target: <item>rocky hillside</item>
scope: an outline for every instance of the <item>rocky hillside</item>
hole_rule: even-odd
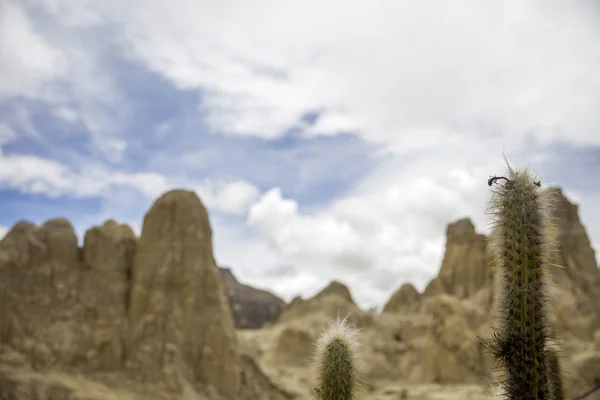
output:
[[[195,193],[176,189],[161,196],[146,214],[140,239],[128,227],[111,220],[87,231],[81,248],[70,223],[64,219],[55,219],[38,226],[25,222],[17,223],[0,243],[0,400],[241,399],[314,399],[314,378],[309,367],[312,344],[321,331],[340,314],[362,330],[364,400],[420,399],[487,399],[498,377],[488,354],[483,351],[477,336],[489,337],[494,320],[492,275],[485,249],[485,239],[467,218],[448,225],[446,250],[439,273],[421,294],[409,283],[398,282],[399,290],[391,296],[382,313],[359,309],[349,289],[336,280],[311,299],[295,298],[288,306],[272,295],[239,283],[229,269],[216,267],[212,251],[212,233],[207,212]],[[590,388],[600,377],[600,269],[575,206],[562,196],[556,213],[559,233],[555,263],[561,266],[552,269],[555,284],[551,293],[560,342],[563,379],[570,398]],[[599,392],[587,400],[600,399]]]
[[[142,233],[139,241],[129,227],[110,221],[87,231],[82,249],[69,221],[62,219],[51,220],[39,227],[27,222],[17,223],[0,243],[0,399],[12,400],[41,399],[160,399],[164,398],[285,399],[288,395],[274,386],[250,357],[240,354],[234,324],[212,251],[212,233],[207,212],[200,200],[192,191],[175,190],[164,194],[155,202],[144,218]]]
[[[579,218],[577,205],[571,204],[565,197],[560,189],[556,188],[558,200],[555,214],[558,233],[557,246],[553,262],[556,266],[551,269],[555,286],[551,289],[554,302],[554,311],[564,332],[586,341],[592,340],[595,331],[600,329],[600,275],[596,258],[585,229]],[[438,276],[431,281],[424,291],[423,297],[431,297],[444,293],[461,299],[488,298],[492,288],[492,271],[489,267],[490,260],[485,251],[485,235],[477,234],[471,220],[463,219],[448,226],[447,235],[446,250]],[[394,297],[400,293],[394,295],[385,307],[394,310]]]
[[[404,283],[391,297],[380,314],[359,309],[353,301],[348,289],[335,281],[311,299],[295,298],[276,324],[256,332],[244,332],[240,334],[242,350],[256,359],[275,383],[302,398],[310,398],[314,378],[310,371],[310,346],[324,327],[340,313],[361,329],[365,367],[363,373],[365,381],[363,399],[434,398],[458,398],[487,399],[499,377],[495,365],[480,344],[478,337],[489,337],[495,321],[495,312],[492,306],[492,272],[486,250],[486,236],[477,233],[470,220],[462,219],[448,225],[444,258],[438,274],[421,294],[410,284]],[[558,332],[563,382],[571,398],[587,390],[600,380],[600,272],[584,227],[579,219],[577,206],[570,203],[557,188],[560,200],[556,213],[559,235],[554,263],[567,268],[553,267],[552,271],[555,284],[551,292]],[[599,400],[600,392],[587,398]]]

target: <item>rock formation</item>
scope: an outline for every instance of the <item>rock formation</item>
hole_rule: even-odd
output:
[[[75,369],[90,368],[108,368],[116,362],[120,362],[119,350],[110,348],[114,338],[119,341],[124,318],[124,299],[123,285],[113,285],[121,273],[124,280],[127,272],[118,270],[119,263],[109,263],[99,270],[97,264],[86,265],[84,255],[93,253],[95,249],[80,252],[73,228],[67,220],[56,219],[46,222],[40,228],[26,222],[19,222],[0,243],[0,274],[2,306],[0,327],[2,342],[29,356],[33,367],[42,368],[56,364]]]
[[[219,267],[221,280],[230,305],[230,309],[233,316],[236,328],[241,329],[257,329],[268,323],[276,321],[286,306],[285,302],[278,297],[267,291],[259,289],[240,283],[233,274],[229,268]]]
[[[356,304],[347,286],[342,283],[338,281],[334,280],[317,294],[314,297],[314,301],[325,297],[334,295],[342,298],[348,302],[355,305]]]
[[[475,228],[470,219],[464,218],[450,224],[447,229],[446,236],[446,248],[439,274],[429,284],[424,291],[424,296],[431,296],[443,293],[450,294],[459,298],[466,298],[471,296],[491,282],[492,276],[489,266],[490,261],[486,253],[486,240],[484,235],[475,233]]]
[[[179,398],[261,400],[308,399],[314,397],[310,370],[311,342],[339,315],[360,328],[365,357],[363,399],[488,398],[486,385],[495,380],[493,365],[476,338],[489,336],[493,319],[491,274],[484,238],[467,218],[448,225],[446,249],[439,273],[422,294],[406,282],[389,300],[382,313],[360,310],[347,287],[336,280],[310,299],[295,298],[288,306],[268,293],[240,284],[228,268],[217,268],[212,253],[212,234],[207,211],[194,193],[176,189],[159,197],[145,217],[139,241],[130,228],[111,220],[86,232],[82,249],[70,223],[64,219],[52,219],[39,227],[27,222],[17,223],[0,243],[0,399],[50,400],[167,399]],[[600,376],[600,273],[585,230],[579,219],[577,208],[559,193],[556,215],[560,229],[555,264],[566,267],[552,267],[555,286],[551,292],[566,390],[570,397],[588,390]]]
[[[421,295],[413,285],[409,283],[405,283],[394,293],[384,307],[382,312],[390,312],[394,313],[406,311],[413,311],[414,307],[418,305]]]
[[[558,232],[558,250],[555,254],[555,262],[558,266],[552,269],[555,284],[572,295],[573,302],[579,314],[585,319],[590,321],[582,339],[591,340],[595,330],[600,328],[600,272],[594,251],[591,246],[585,228],[578,217],[578,206],[570,203],[564,196],[560,189],[554,188],[558,193],[558,198],[555,215]]]
[[[130,228],[110,220],[85,232],[84,247],[80,249],[71,223],[64,219],[51,220],[39,227],[27,222],[18,222],[0,243],[0,399],[110,399],[127,398],[168,398],[173,395],[202,394],[203,398],[246,399],[286,399],[289,395],[274,387],[253,361],[239,353],[234,325],[212,252],[212,233],[207,212],[200,200],[192,191],[175,190],[160,196],[145,217],[139,242]]]
[[[304,317],[313,315],[316,313],[330,319],[335,319],[339,314],[342,318],[350,314],[349,320],[353,321],[359,319],[365,314],[355,303],[347,286],[338,281],[333,281],[310,299],[304,300],[298,297],[294,299],[280,317],[278,321],[285,322],[296,320]]]
[[[141,237],[133,264],[131,295],[129,309],[128,353],[127,366],[144,373],[150,379],[155,379],[154,373],[167,375],[170,384],[181,390],[179,380],[185,378],[211,382],[219,392],[231,398],[237,393],[239,382],[239,357],[236,350],[236,338],[233,323],[221,285],[219,272],[212,254],[212,235],[207,212],[194,192],[184,191],[171,191],[160,197],[145,216]]]
[[[486,250],[486,236],[477,233],[470,219],[462,219],[448,225],[446,251],[438,274],[421,295],[412,285],[405,283],[391,297],[380,314],[364,311],[355,306],[348,288],[335,281],[314,297],[306,300],[295,297],[276,323],[256,332],[246,332],[239,338],[251,350],[261,366],[276,383],[303,398],[309,398],[312,383],[306,361],[311,352],[301,344],[315,339],[320,331],[338,315],[348,316],[352,323],[360,328],[365,357],[365,393],[362,397],[367,399],[404,398],[410,393],[419,398],[409,385],[453,385],[450,393],[436,392],[435,398],[454,398],[451,393],[459,393],[469,385],[495,390],[490,384],[500,378],[495,364],[481,346],[479,337],[490,337],[495,319],[495,310],[492,306],[493,273]],[[598,268],[586,234],[577,214],[577,206],[571,205],[558,188],[557,216],[560,229],[555,263],[568,268],[552,267],[555,285],[551,294],[559,339],[558,344],[566,391],[570,397],[585,392],[600,378],[596,366],[600,364],[600,353],[594,342],[600,340],[598,296],[600,289]],[[471,397],[483,399],[490,397],[483,390]],[[283,352],[294,357],[282,357]]]
[[[554,285],[550,290],[553,315],[557,328],[558,342],[563,354],[580,354],[563,360],[565,376],[573,376],[568,389],[572,394],[581,392],[593,385],[595,379],[600,380],[600,376],[587,366],[600,355],[587,350],[600,323],[600,272],[585,229],[578,216],[578,206],[570,203],[559,188],[550,188],[558,194],[555,212],[556,224],[559,231],[554,259],[555,266],[551,268]],[[429,284],[422,295],[421,312],[428,314],[429,311],[425,305],[428,298],[437,299],[446,294],[478,307],[487,318],[466,317],[463,323],[469,322],[469,328],[465,325],[460,331],[483,336],[490,336],[490,326],[494,321],[495,310],[491,306],[493,288],[491,284],[493,275],[489,258],[485,250],[486,237],[476,233],[469,219],[462,219],[448,226],[446,249],[439,273]],[[489,370],[490,362],[487,356],[470,355],[462,359],[476,361],[472,372]],[[395,300],[394,294],[386,306],[390,308]],[[440,332],[448,334],[450,328],[443,328]],[[458,355],[458,349],[454,349],[453,354]],[[471,352],[475,350],[474,346],[470,346]],[[473,320],[478,320],[477,324],[473,325]],[[578,372],[587,369],[585,374]],[[439,364],[441,358],[436,356]],[[591,373],[595,378],[589,377]]]

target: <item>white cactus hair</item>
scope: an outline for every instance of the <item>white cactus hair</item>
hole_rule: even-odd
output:
[[[492,400],[503,400],[507,398],[506,395],[505,390],[502,385],[493,385],[489,390],[487,394],[487,399]]]
[[[329,324],[328,328],[324,330],[315,343],[314,348],[314,356],[312,360],[316,367],[320,360],[320,358],[328,344],[332,342],[335,339],[339,339],[346,343],[351,353],[356,364],[355,368],[365,365],[361,356],[362,348],[359,338],[361,330],[350,325],[348,321],[349,314],[342,319],[338,313],[337,319]]]

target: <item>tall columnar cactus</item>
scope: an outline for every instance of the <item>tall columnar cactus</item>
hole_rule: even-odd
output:
[[[528,400],[545,400],[554,398],[548,361],[550,333],[548,288],[550,283],[548,268],[551,249],[554,243],[553,228],[551,222],[552,192],[541,189],[541,185],[527,170],[517,171],[509,167],[507,177],[491,177],[487,184],[494,187],[491,204],[495,224],[490,236],[489,247],[495,266],[495,304],[498,309],[500,324],[487,346],[497,361],[504,367],[505,377],[503,393],[511,399]]]
[[[319,400],[350,400],[355,398],[359,385],[357,379],[357,371],[360,364],[360,348],[358,338],[359,330],[351,327],[347,323],[346,317],[342,320],[338,317],[337,321],[329,326],[322,334],[316,342],[314,360],[315,368],[318,372],[318,385],[315,389]]]

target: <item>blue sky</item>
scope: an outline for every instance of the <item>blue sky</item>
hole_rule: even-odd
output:
[[[87,229],[111,217],[140,231],[143,215],[158,195],[175,186],[195,190],[210,210],[217,262],[231,267],[240,280],[272,290],[288,300],[298,294],[310,296],[334,278],[347,283],[362,306],[380,306],[403,282],[410,281],[421,290],[440,267],[446,224],[464,216],[471,217],[480,231],[486,231],[487,176],[504,172],[504,153],[515,166],[531,166],[547,183],[560,186],[578,203],[594,247],[600,246],[600,191],[594,183],[600,175],[600,89],[599,8],[591,2],[532,1],[522,5],[460,0],[450,8],[437,0],[407,3],[385,2],[378,9],[356,2],[293,3],[262,0],[259,5],[230,0],[217,4],[184,0],[166,3],[110,0],[100,3],[65,0],[8,0],[0,7],[0,43],[3,60],[0,87],[0,234],[22,218],[38,223],[59,216],[70,219],[81,237]]]

